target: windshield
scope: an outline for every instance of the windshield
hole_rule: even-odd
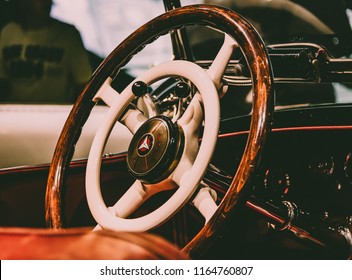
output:
[[[165,11],[164,4],[162,0],[137,0],[133,1],[121,0],[79,0],[75,1],[55,0],[23,0],[15,2],[29,2],[31,7],[43,5],[42,11],[49,11],[52,18],[59,22],[67,23],[63,32],[69,34],[61,40],[71,40],[72,45],[65,43],[57,47],[42,47],[44,40],[59,41],[58,36],[45,37],[40,31],[43,27],[30,26],[24,19],[20,21],[22,27],[14,26],[6,27],[7,23],[21,15],[25,19],[24,10],[14,10],[10,3],[15,1],[1,1],[2,5],[13,12],[3,17],[0,47],[2,49],[0,73],[0,81],[8,74],[12,80],[11,87],[2,86],[2,102],[10,103],[73,103],[78,94],[93,72],[110,52],[125,38],[132,32],[149,20]],[[235,10],[253,24],[271,51],[270,45],[300,43],[307,42],[320,45],[327,49],[332,56],[338,58],[349,58],[351,53],[351,1],[293,0],[250,0],[246,1],[236,0],[182,0],[181,5],[206,3],[223,6]],[[280,69],[277,65],[277,72],[273,75],[278,77],[276,92],[277,106],[294,104],[339,103],[351,101],[349,85],[341,83],[302,84],[292,83],[285,84],[279,79],[282,71],[290,72],[286,75],[298,75],[297,69]],[[123,86],[151,66],[174,59],[170,37],[162,35],[157,44],[150,44],[129,63],[124,70]],[[195,61],[213,60],[222,43],[223,35],[205,28],[189,27],[188,34]],[[234,110],[235,115],[249,112],[251,98],[243,93],[247,91],[240,87],[238,91],[244,109]],[[299,50],[289,51],[279,54],[274,50],[272,55],[273,61],[286,54],[287,58],[300,55]],[[14,33],[17,37],[26,35],[26,42],[43,37],[41,41],[30,44],[12,38]],[[39,19],[38,9],[28,9]],[[79,50],[84,48],[85,54]],[[33,84],[33,79],[39,82]],[[2,9],[5,15],[6,9]],[[49,94],[47,88],[51,88]],[[65,59],[60,57],[70,57]]]
[[[22,0],[10,1],[0,0],[0,27],[1,31],[0,48],[0,137],[0,167],[45,163],[50,162],[59,134],[73,104],[94,71],[113,49],[138,27],[165,11],[165,4],[179,1],[145,0],[77,0],[73,1],[59,0]],[[260,34],[266,44],[273,68],[275,83],[275,101],[276,109],[326,104],[352,103],[351,80],[351,12],[351,1],[305,0],[290,1],[286,0],[182,0],[181,5],[198,4],[212,4],[224,6],[237,12],[248,20]],[[187,26],[187,38],[190,44],[188,55],[176,53],[170,34],[163,35],[140,52],[114,77],[112,87],[120,93],[134,78],[155,65],[175,59],[191,59],[207,70],[223,43],[224,34],[202,26]],[[242,52],[236,49],[223,76],[223,83],[226,89],[220,100],[222,119],[250,114],[252,97],[250,75]],[[149,106],[137,101],[140,111],[149,107],[171,117],[179,103],[178,98],[171,92],[175,81],[170,79],[150,86]],[[109,108],[101,103],[91,117],[92,125],[86,125],[79,140],[85,144],[77,145],[74,158],[86,158],[89,150],[89,144],[103,116]],[[125,150],[129,140],[129,133],[121,142],[121,134],[119,130],[106,153],[117,153]],[[15,7],[14,3],[22,5]]]

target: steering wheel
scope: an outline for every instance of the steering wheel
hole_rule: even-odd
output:
[[[270,62],[263,41],[254,28],[243,18],[232,10],[210,5],[191,5],[170,11],[155,18],[138,29],[123,41],[104,61],[97,69],[74,105],[62,131],[55,150],[48,177],[46,199],[46,217],[48,226],[55,228],[63,228],[62,207],[63,188],[69,164],[82,127],[96,103],[101,99],[109,106],[109,110],[93,141],[87,165],[86,180],[86,189],[89,206],[93,216],[101,227],[114,230],[141,231],[152,229],[168,219],[192,198],[193,203],[206,219],[203,229],[182,249],[192,257],[198,257],[211,244],[220,228],[232,213],[240,200],[244,201],[250,181],[258,164],[270,126],[271,117],[273,110],[273,78]],[[218,93],[222,90],[221,78],[234,50],[238,46],[242,49],[250,70],[253,84],[253,109],[249,135],[241,162],[228,191],[219,206],[214,203],[214,191],[206,187],[198,188],[211,160],[218,134],[220,114]],[[138,52],[147,44],[153,41],[159,36],[190,24],[200,24],[209,26],[225,33],[224,43],[210,68],[205,70],[190,61],[171,61],[151,68],[119,93],[112,88],[111,81],[118,71]],[[127,153],[127,163],[130,173],[137,179],[112,208],[105,205],[100,190],[100,168],[103,150],[111,129],[117,121],[125,125],[134,134]],[[141,112],[128,104],[136,98],[145,94],[149,85],[170,76],[180,78],[192,84],[197,90],[185,112],[179,117],[156,116],[149,119]],[[156,193],[175,188],[174,194],[164,204],[154,211],[142,217],[127,219],[143,202]],[[203,128],[202,138],[199,142],[199,132]],[[187,83],[183,82],[181,87],[187,87]]]

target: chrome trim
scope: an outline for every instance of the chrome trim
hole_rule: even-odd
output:
[[[194,61],[194,59],[187,32],[185,27],[182,27],[182,28],[174,30],[170,33],[171,40],[173,49],[174,59],[179,59],[183,60]],[[163,0],[165,9],[166,13],[167,12],[181,7],[181,2],[178,0]]]
[[[292,227],[292,223],[297,217],[297,207],[294,203],[287,201],[282,201],[282,202],[287,208],[287,219],[281,227],[282,228],[277,228],[277,230],[282,231],[286,230],[290,230]]]

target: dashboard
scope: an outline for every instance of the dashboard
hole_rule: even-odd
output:
[[[334,106],[318,106],[276,111],[273,118],[272,131],[268,137],[255,179],[251,183],[251,191],[245,208],[253,210],[268,222],[268,227],[280,232],[286,232],[288,236],[305,243],[313,243],[317,245],[346,251],[351,238],[350,233],[352,226],[352,141],[351,108],[347,105],[338,105]],[[222,124],[217,148],[213,162],[213,171],[207,175],[205,181],[220,193],[224,193],[229,185],[240,161],[246,143],[250,116],[246,116],[223,121]]]

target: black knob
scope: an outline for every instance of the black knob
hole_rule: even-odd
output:
[[[175,93],[178,97],[183,98],[188,96],[190,92],[190,87],[187,83],[183,82],[180,82],[176,84],[175,89]]]
[[[148,90],[148,88],[147,84],[141,81],[136,81],[132,86],[132,91],[135,96],[140,97],[146,94]]]

